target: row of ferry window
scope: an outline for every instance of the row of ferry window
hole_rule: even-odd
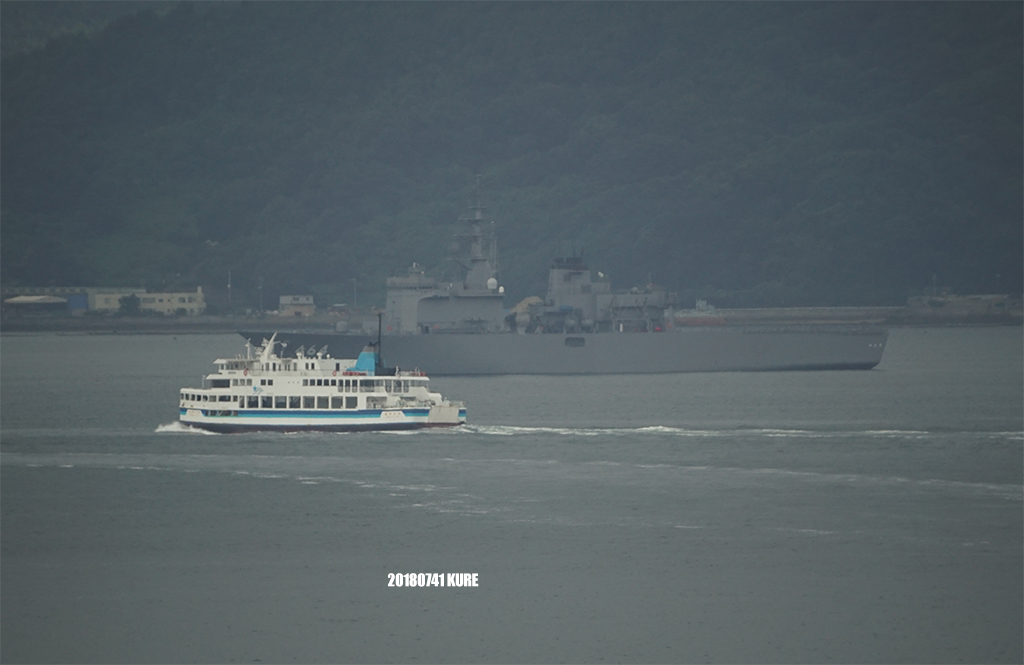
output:
[[[223,402],[228,402],[233,401],[233,397],[229,395],[223,395],[193,394],[184,393],[181,397],[187,401],[193,401],[197,402],[202,401],[210,401],[214,402],[218,401]]]
[[[338,392],[373,392],[380,391],[401,393],[410,390],[414,387],[426,385],[424,381],[408,380],[376,379],[302,379],[302,386],[307,387],[316,386],[337,387]],[[230,386],[253,386],[253,378],[243,379],[232,378],[230,382]],[[225,379],[212,379],[212,388],[222,388],[229,387],[229,380]],[[260,379],[260,386],[273,386],[273,379]]]
[[[238,408],[289,409],[357,409],[358,397],[352,396],[275,396],[253,395],[237,397]],[[183,398],[187,401],[235,402],[235,398],[227,395],[215,396],[192,394],[184,394]]]
[[[225,388],[233,386],[253,386],[253,379],[211,379],[211,386],[214,388]],[[273,379],[261,379],[259,384],[264,386],[273,385]]]
[[[282,371],[292,371],[297,368],[291,363],[278,363],[265,363],[258,366],[265,371],[276,371],[279,369]],[[250,369],[246,362],[230,362],[228,363],[219,363],[216,365],[219,371],[232,370],[236,371]],[[308,362],[307,367],[308,370]]]
[[[245,398],[239,397],[239,406],[249,408],[300,409],[339,409],[343,408],[350,409],[356,409],[358,398],[354,396],[341,397],[311,396],[249,396]],[[245,400],[245,405],[241,403]]]
[[[400,393],[410,390],[414,387],[424,385],[423,381],[380,379],[302,379],[302,386],[336,386],[339,392],[371,392],[380,391]]]
[[[290,362],[272,363],[261,363],[259,368],[265,371],[296,371],[298,364]],[[231,362],[227,363],[217,363],[218,370],[235,370],[233,371],[248,369],[248,365],[244,362]],[[303,369],[315,371],[323,369],[324,367],[314,362],[306,362]],[[334,363],[334,371],[342,371],[341,363]]]

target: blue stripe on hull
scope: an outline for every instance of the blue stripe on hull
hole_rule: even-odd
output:
[[[269,431],[285,433],[302,432],[347,432],[370,431],[400,431],[426,428],[437,426],[424,422],[380,424],[346,424],[294,425],[276,425],[272,424],[258,425],[236,425],[225,423],[194,422],[182,421],[185,425],[217,433],[233,433],[262,432]],[[454,423],[446,426],[456,426],[462,423]]]
[[[464,424],[466,409],[460,409],[459,414],[460,421],[455,423],[427,423],[429,409],[401,409],[404,416],[418,419],[392,422],[382,418],[380,409],[343,412],[323,412],[295,410],[288,411],[244,410],[235,416],[206,416],[199,419],[189,419],[186,408],[179,408],[179,421],[186,425],[217,433],[237,433],[267,431],[284,432],[306,432],[399,431],[435,427],[449,427]],[[302,418],[320,422],[296,423],[277,423],[268,421],[285,418]],[[268,422],[253,423],[252,418],[264,419]],[[215,408],[201,411],[220,411]],[[239,422],[244,419],[250,422]]]
[[[179,416],[186,415],[189,410],[198,410],[203,412],[230,411],[238,411],[238,416],[207,416],[211,417],[249,417],[272,418],[311,418],[324,419],[379,418],[384,410],[378,409],[339,411],[284,409],[276,410],[224,408],[208,408],[192,409],[181,407],[179,411]],[[400,411],[407,417],[427,417],[430,409],[424,408],[407,408]],[[460,415],[465,415],[465,409],[460,409]],[[386,409],[386,411],[395,411],[395,409]]]

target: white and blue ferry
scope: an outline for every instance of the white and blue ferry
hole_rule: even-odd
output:
[[[279,357],[275,352],[276,334],[256,348],[247,341],[245,355],[230,359],[216,359],[216,372],[204,377],[202,388],[185,388],[180,392],[179,421],[187,426],[220,433],[263,431],[332,431],[399,430],[463,425],[466,421],[466,409],[464,403],[445,400],[440,394],[429,390],[429,379],[422,372],[383,367],[375,344],[368,345],[355,360],[336,359],[325,353],[326,346],[318,351],[298,349],[294,357]]]

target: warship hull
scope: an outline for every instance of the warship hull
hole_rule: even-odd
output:
[[[431,375],[485,375],[530,374],[568,375],[750,371],[867,370],[881,362],[888,331],[878,326],[719,326],[678,328],[660,333],[523,334],[519,333],[383,335],[381,353],[389,366],[421,370]],[[329,354],[347,358],[366,343],[367,335],[306,332],[278,332],[278,339],[287,343],[285,355],[300,347],[317,348],[327,345]],[[271,334],[266,332],[240,332],[254,344]]]

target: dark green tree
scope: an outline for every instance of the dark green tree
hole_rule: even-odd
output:
[[[119,299],[119,314],[123,316],[138,316],[141,312],[141,299],[134,294],[130,294]]]

